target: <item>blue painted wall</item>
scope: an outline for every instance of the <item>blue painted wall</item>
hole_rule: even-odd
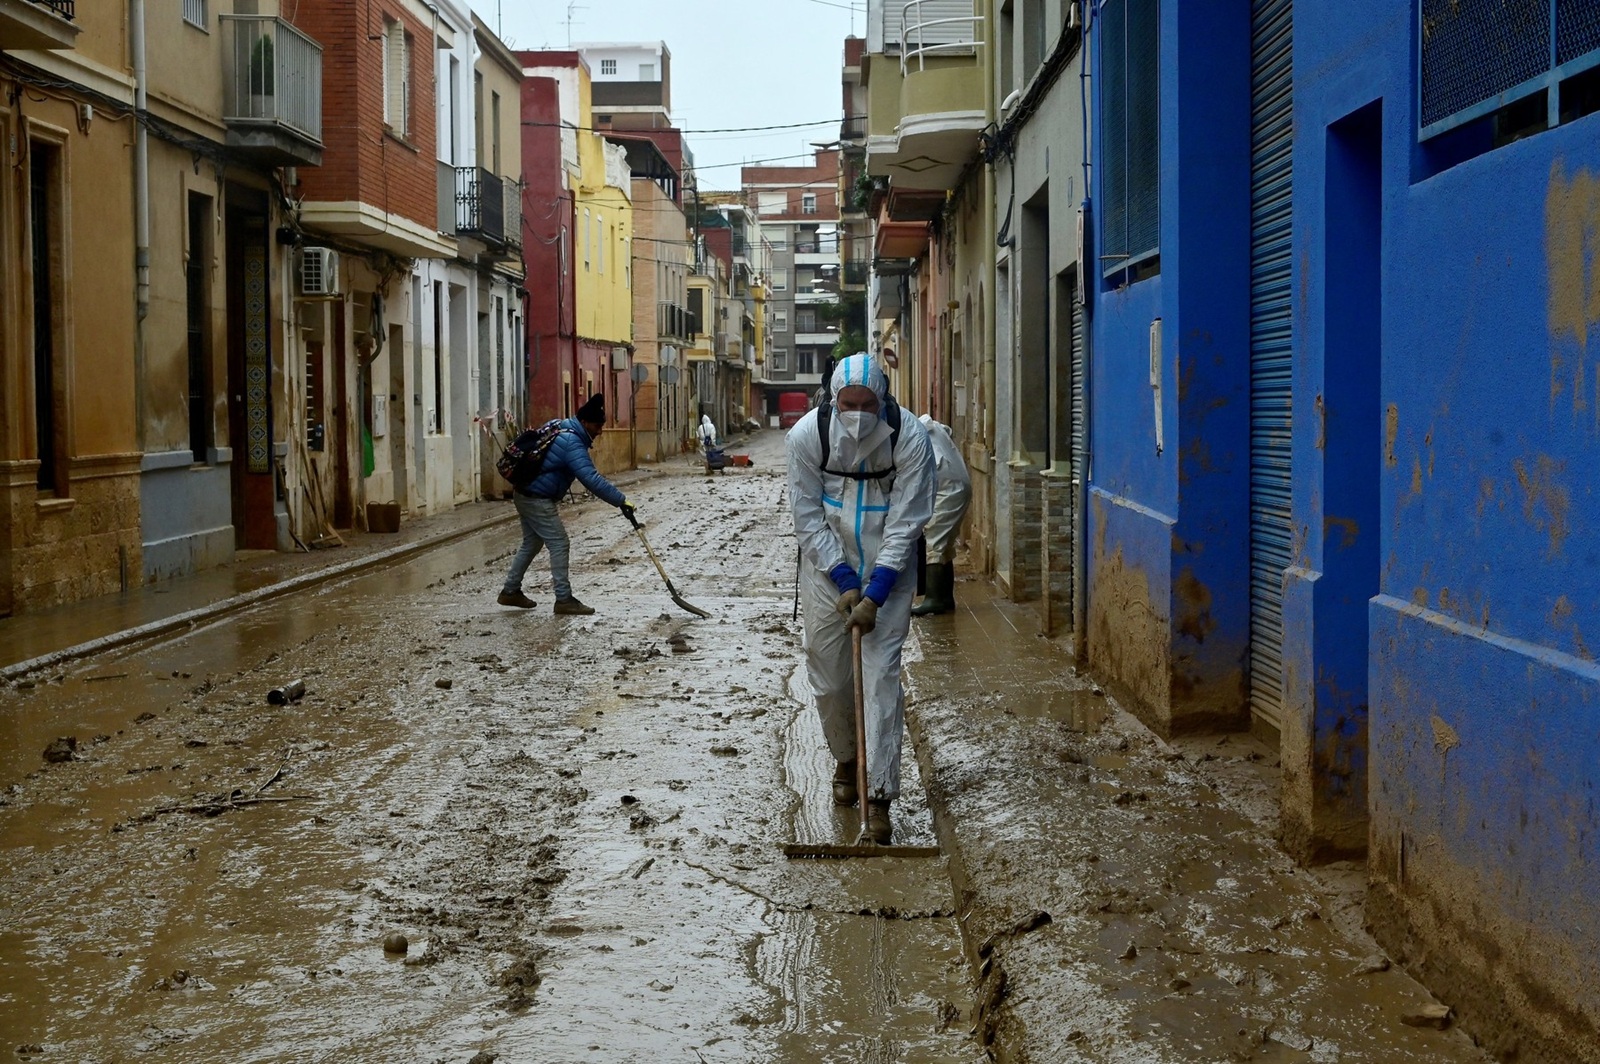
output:
[[[1600,525],[1600,353],[1588,351],[1590,334],[1600,337],[1600,114],[1477,155],[1416,141],[1415,8],[1403,0],[1354,0],[1341,5],[1296,4],[1296,529],[1303,540],[1286,614],[1291,636],[1285,672],[1295,671],[1313,743],[1332,741],[1334,700],[1304,692],[1320,680],[1359,681],[1333,636],[1361,627],[1336,594],[1316,602],[1346,540],[1336,499],[1355,500],[1362,548],[1372,547],[1364,516],[1376,506],[1378,589],[1367,616],[1367,791],[1373,884],[1367,915],[1384,942],[1407,956],[1491,1049],[1527,1060],[1593,1060],[1600,1044],[1600,989],[1593,975],[1600,939],[1600,819],[1594,802],[1600,773],[1600,546],[1587,534]],[[1373,104],[1382,112],[1375,147],[1381,156],[1381,376],[1377,398],[1349,410],[1377,452],[1340,463],[1317,446],[1312,404],[1338,393],[1351,340],[1338,295],[1347,210],[1337,124]],[[1370,463],[1378,492],[1363,491],[1350,469]]]
[[[1090,662],[1131,692],[1145,721],[1167,733],[1238,723],[1244,710],[1248,616],[1249,9],[1236,3],[1166,0],[1160,11],[1161,275],[1130,284],[1103,280],[1094,295],[1093,338],[1089,608]],[[1162,448],[1156,449],[1157,400],[1149,365],[1150,324],[1162,319],[1159,402]],[[1095,202],[1100,202],[1102,173],[1095,171]]]

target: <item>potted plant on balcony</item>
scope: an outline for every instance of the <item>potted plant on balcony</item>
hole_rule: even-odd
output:
[[[251,105],[250,114],[254,117],[270,117],[273,112],[273,98],[275,94],[275,44],[271,34],[262,34],[253,44],[250,55],[248,87]]]

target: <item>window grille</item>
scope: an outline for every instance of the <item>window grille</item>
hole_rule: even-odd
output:
[[[600,62],[600,73],[604,76],[610,76],[617,74],[617,63],[615,59],[602,59]]]
[[[207,19],[206,0],[183,0],[183,21],[202,29],[207,28]]]
[[[1101,106],[1103,165],[1102,269],[1106,273],[1116,272],[1159,254],[1159,0],[1108,0],[1102,12],[1102,89]]]
[[[1418,11],[1419,85],[1419,135],[1423,140],[1494,112],[1519,100],[1556,91],[1561,81],[1600,64],[1600,5],[1591,0],[1421,0]]]

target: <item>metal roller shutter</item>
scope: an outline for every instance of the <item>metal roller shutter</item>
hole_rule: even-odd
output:
[[[1292,0],[1252,0],[1251,439],[1251,713],[1280,728],[1282,697],[1282,580],[1290,559],[1292,330],[1291,311],[1291,227],[1293,119],[1292,92]]]

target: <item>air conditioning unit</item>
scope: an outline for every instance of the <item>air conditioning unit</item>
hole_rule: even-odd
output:
[[[620,346],[611,347],[611,369],[615,371],[621,371],[628,369],[628,348]]]
[[[301,294],[305,296],[329,296],[339,294],[339,262],[338,253],[327,247],[304,247],[301,252],[299,272]]]

